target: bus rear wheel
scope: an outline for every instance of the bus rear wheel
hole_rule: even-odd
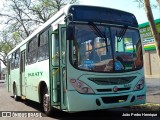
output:
[[[18,102],[17,90],[16,84],[14,82],[13,89],[13,96],[16,102],[17,100]]]
[[[45,113],[47,116],[51,116],[51,114],[53,110],[53,108],[51,106],[50,101],[50,97],[49,96],[47,87],[46,87],[43,92],[43,109]]]

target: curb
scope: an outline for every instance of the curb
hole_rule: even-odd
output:
[[[160,80],[160,75],[145,75],[145,78],[159,78]]]

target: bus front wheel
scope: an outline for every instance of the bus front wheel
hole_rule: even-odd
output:
[[[43,109],[45,113],[47,116],[51,116],[52,110],[53,109],[50,104],[50,100],[47,87],[46,87],[43,92]]]

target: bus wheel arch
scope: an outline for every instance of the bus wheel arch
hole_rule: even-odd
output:
[[[39,100],[40,104],[43,104],[43,92],[45,87],[47,87],[46,83],[44,82],[46,81],[41,81],[39,84]]]
[[[51,116],[52,114],[53,109],[51,105],[50,100],[49,92],[47,87],[45,87],[43,93],[43,109],[45,113],[47,116]]]
[[[53,110],[53,109],[50,104],[49,92],[46,84],[44,81],[41,81],[39,85],[39,96],[40,102],[43,107],[43,110],[47,116],[51,116],[51,114]]]

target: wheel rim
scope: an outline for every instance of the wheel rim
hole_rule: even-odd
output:
[[[47,94],[45,94],[43,98],[43,105],[44,111],[49,111],[50,109],[49,104],[50,106],[49,101],[49,95]]]

